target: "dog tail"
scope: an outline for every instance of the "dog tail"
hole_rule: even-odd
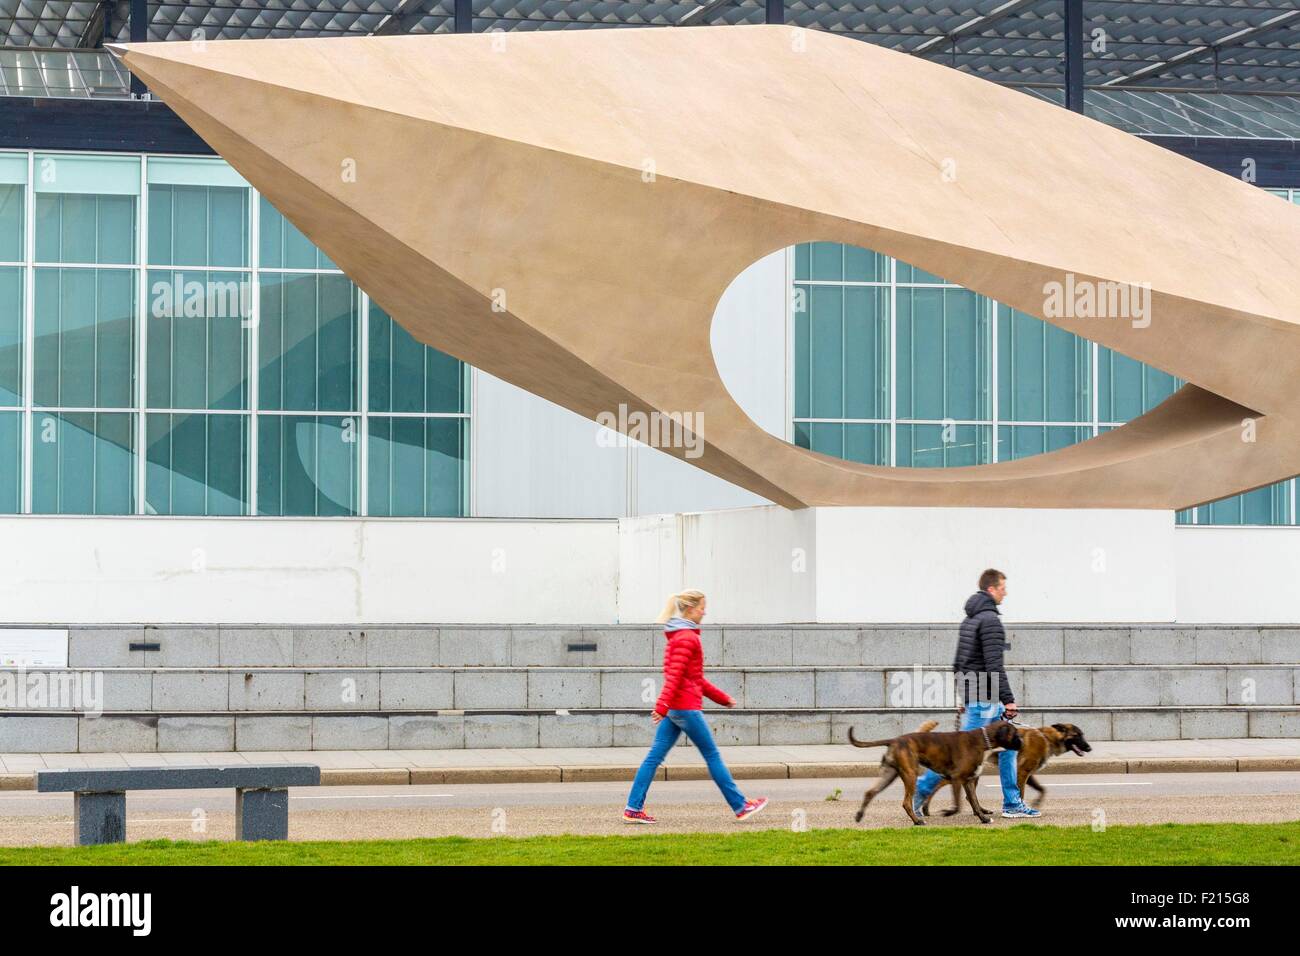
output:
[[[920,725],[917,732],[926,733],[934,730],[938,725],[938,721],[934,720],[927,720]]]
[[[855,738],[852,727],[850,727],[848,733],[849,740],[854,746],[865,748],[888,745],[894,738],[889,738],[871,741],[860,741]]]

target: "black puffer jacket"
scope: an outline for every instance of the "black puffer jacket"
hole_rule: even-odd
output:
[[[1004,650],[1007,646],[1005,632],[995,601],[986,591],[979,591],[972,595],[965,604],[966,616],[960,626],[958,644],[954,661],[954,669],[958,674],[985,675],[998,674],[998,698],[1004,704],[1011,704],[1014,700],[1004,666]],[[991,686],[992,678],[980,677],[980,686]]]

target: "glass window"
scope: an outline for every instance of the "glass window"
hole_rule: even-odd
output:
[[[1147,412],[1173,394],[1182,383],[1171,375],[1104,347],[1098,347],[1099,419],[1105,422],[1126,422]]]
[[[800,286],[795,299],[795,334],[798,342],[795,381],[796,418],[889,418],[889,347],[888,290],[880,287]]]
[[[1034,317],[998,304],[998,338],[999,420],[1042,422],[1090,422],[1092,417],[1091,394],[1091,343],[1073,334]]]
[[[383,412],[425,412],[458,413],[465,411],[467,405],[466,368],[459,360],[419,342],[371,301],[369,316],[369,410]]]
[[[897,320],[898,418],[936,420],[946,419],[971,420],[990,419],[990,312],[986,300],[964,289],[898,288],[897,293]]]
[[[1091,426],[998,426],[998,461],[1014,460],[1058,450],[1092,438]]]
[[[149,186],[149,262],[156,265],[213,266],[247,266],[249,259],[248,190],[239,188],[163,184]]]
[[[23,153],[0,153],[0,262],[22,262],[25,258],[24,234],[25,230],[25,199],[27,175],[27,155]]]
[[[239,515],[247,513],[248,495],[248,415],[149,413],[146,418],[146,456],[145,511],[150,514],[183,515]]]
[[[358,476],[359,420],[352,417],[297,415],[260,415],[258,421],[258,513],[266,515],[332,516],[357,514],[359,498]]]
[[[39,155],[35,158],[35,254],[37,262],[54,263],[128,264],[137,261],[136,236],[136,206],[140,188],[139,159],[132,157],[99,156]]]
[[[46,514],[128,514],[134,512],[135,492],[134,457],[134,415],[130,413],[76,412],[36,412],[33,419],[32,438],[32,512]]]
[[[359,350],[358,296],[352,283],[344,275],[324,274],[261,273],[260,278],[259,355],[259,404],[262,409],[301,411],[355,411],[358,407]]]
[[[133,407],[134,334],[135,270],[70,268],[37,268],[35,275],[35,340],[34,351],[35,404],[43,406],[121,408]]]
[[[17,411],[0,412],[0,513],[15,514],[22,510],[22,413]]]
[[[372,416],[369,420],[368,455],[368,514],[379,516],[459,516],[467,512],[467,450],[468,432],[467,421],[462,418],[445,418]]]
[[[337,269],[336,265],[290,222],[264,197],[260,197],[259,220],[259,265],[265,268],[308,269]]]
[[[1291,481],[1286,481],[1201,506],[1196,509],[1196,523],[1202,525],[1282,525],[1294,523],[1291,511]]]
[[[794,443],[798,446],[839,458],[864,464],[886,466],[890,465],[889,425],[883,424],[796,422],[794,426]]]
[[[207,159],[159,157],[149,159],[147,175],[149,186],[149,263],[160,265],[236,267],[249,265],[249,219],[250,187],[225,161]]]
[[[147,352],[147,405],[152,408],[195,409],[247,409],[248,324],[251,313],[251,274],[240,272],[150,270],[148,277]]]
[[[795,280],[866,282],[889,282],[889,258],[873,251],[854,246],[837,243],[819,242],[802,244],[795,248]]]
[[[22,404],[24,297],[24,270],[20,267],[0,267],[0,406],[16,406]]]
[[[991,463],[991,426],[980,425],[898,424],[896,463],[898,467],[955,467]]]
[[[908,263],[898,260],[896,266],[896,279],[897,283],[918,284],[948,284],[946,279],[923,270]]]

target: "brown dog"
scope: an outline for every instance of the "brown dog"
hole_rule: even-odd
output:
[[[987,753],[998,748],[1020,750],[1022,737],[1013,725],[1005,721],[997,721],[978,729],[954,732],[922,732],[906,734],[895,738],[862,742],[857,740],[850,727],[849,740],[856,747],[886,746],[886,750],[881,759],[882,775],[876,785],[866,792],[862,805],[854,819],[860,822],[871,800],[898,777],[902,777],[905,789],[903,805],[914,825],[924,825],[924,820],[916,815],[912,805],[916,782],[921,767],[933,770],[952,782],[954,797],[953,814],[960,809],[960,793],[964,789],[973,811],[982,824],[990,822],[990,814],[979,804],[974,785]]]
[[[1033,807],[1040,807],[1045,797],[1045,789],[1033,775],[1044,767],[1051,757],[1061,755],[1067,750],[1081,756],[1092,749],[1081,730],[1074,724],[1057,723],[1052,725],[1035,728],[1021,727],[1022,745],[1017,754],[1017,784],[1023,795],[1027,784],[1038,793],[1033,802]],[[944,779],[923,804],[923,815],[930,815],[930,802],[935,794],[948,781]],[[919,728],[921,732],[931,731],[939,722],[931,720],[923,723]],[[943,810],[943,815],[951,815],[956,810]]]

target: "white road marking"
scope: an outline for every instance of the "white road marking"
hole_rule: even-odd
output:
[[[294,800],[326,800],[333,799],[338,800],[389,799],[420,799],[428,797],[451,798],[454,794],[419,794],[369,795],[304,795],[296,795]]]
[[[1062,787],[1113,787],[1136,786],[1152,786],[1153,782],[1090,782],[1068,783],[1059,783],[1053,780],[1052,785],[1053,788]],[[985,789],[1001,789],[1000,783],[984,783]]]

